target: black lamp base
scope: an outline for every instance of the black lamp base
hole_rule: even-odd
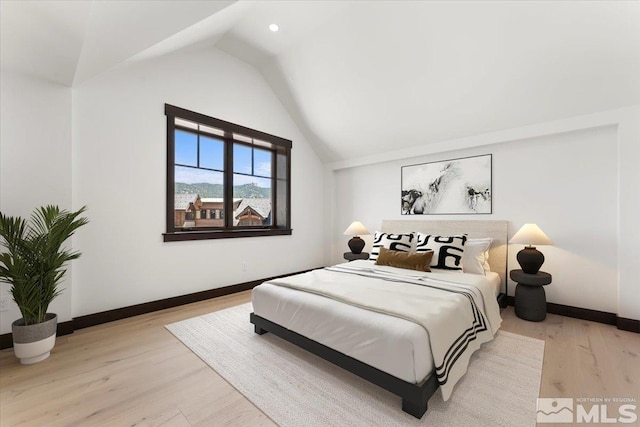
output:
[[[520,265],[523,272],[529,274],[537,274],[545,259],[543,254],[536,249],[536,248],[532,246],[528,246],[523,249],[517,253],[517,260]]]
[[[348,245],[351,250],[352,254],[360,254],[364,248],[365,244],[364,240],[357,236],[355,236],[349,240]]]

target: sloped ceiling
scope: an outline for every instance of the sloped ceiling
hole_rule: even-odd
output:
[[[640,2],[394,2],[376,1],[334,2],[309,1],[215,2],[189,1],[64,1],[28,2],[2,1],[2,66],[75,87],[121,62],[159,56],[180,49],[221,49],[258,68],[322,159],[328,162],[349,159],[388,151],[632,105],[640,103]],[[272,34],[267,28],[271,22],[280,25],[281,31]]]
[[[234,3],[233,1],[103,1],[83,1],[2,0],[0,4],[0,50],[2,67],[18,71],[68,86],[77,85],[147,49]]]

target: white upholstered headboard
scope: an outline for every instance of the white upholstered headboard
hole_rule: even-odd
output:
[[[507,270],[508,221],[498,220],[383,220],[381,231],[386,232],[418,232],[430,234],[448,235],[449,234],[467,234],[469,238],[491,237],[493,241],[489,251],[489,262],[492,271],[496,272],[501,277],[501,289],[506,292]]]

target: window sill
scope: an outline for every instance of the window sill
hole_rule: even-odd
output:
[[[222,231],[213,231],[209,230],[203,231],[189,231],[183,232],[163,233],[164,242],[183,241],[218,239],[268,236],[291,235],[293,230],[289,229],[261,229],[246,230],[238,230],[230,231],[226,230]]]

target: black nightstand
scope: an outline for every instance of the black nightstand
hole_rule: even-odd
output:
[[[343,255],[344,259],[349,261],[350,262],[356,260],[368,260],[369,258],[369,253],[364,252],[357,254],[355,254],[351,252],[345,252]]]
[[[546,295],[543,286],[550,284],[552,280],[551,274],[540,271],[535,274],[529,274],[525,273],[521,270],[512,270],[510,273],[510,278],[518,283],[515,293],[515,312],[517,316],[523,319],[531,321],[543,321],[546,317]]]

